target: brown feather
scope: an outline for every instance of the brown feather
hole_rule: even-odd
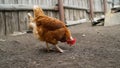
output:
[[[45,28],[49,30],[54,30],[65,27],[65,24],[59,20],[55,18],[53,18],[46,16],[42,16],[38,18],[35,20],[35,21],[37,25],[37,26],[41,26],[41,25]]]
[[[71,33],[70,32],[65,25],[66,24],[61,21],[55,18],[50,17],[45,15],[42,9],[38,7],[37,7],[35,8],[34,9],[34,22],[35,22],[37,27],[36,30],[38,38],[39,39],[42,41],[44,41],[48,43],[50,43],[54,45],[55,45],[59,42],[57,41],[66,42],[69,38],[70,40]]]

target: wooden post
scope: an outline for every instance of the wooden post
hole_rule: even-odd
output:
[[[112,0],[112,9],[114,6],[114,0]]]
[[[104,6],[104,14],[106,14],[107,10],[107,0],[103,0]]]
[[[62,0],[58,0],[58,6],[60,18],[61,21],[65,22],[64,11],[63,3]]]
[[[93,5],[93,0],[89,0],[90,5],[89,3],[90,7],[90,19],[92,23],[94,16]]]

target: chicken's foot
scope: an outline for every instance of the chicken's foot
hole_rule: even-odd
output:
[[[55,45],[56,49],[61,53],[65,52],[57,45]]]

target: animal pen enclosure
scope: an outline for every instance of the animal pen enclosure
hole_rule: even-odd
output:
[[[32,9],[33,5],[40,5],[44,11],[46,15],[60,19],[59,14],[59,10],[57,9],[58,5],[58,0],[0,0],[0,36],[5,35],[11,34],[15,32],[19,32],[18,31],[22,32],[26,30],[28,30],[28,25],[27,27],[28,21],[27,15],[28,11],[29,13],[33,13]],[[89,17],[90,13],[89,14],[90,9],[89,4],[90,4],[90,0],[63,0],[63,6],[64,10],[65,22],[68,21],[76,21],[82,19],[89,19],[90,15]],[[95,17],[100,15],[103,14],[104,14],[103,4],[103,0],[93,0],[94,10],[95,15],[94,13],[94,15]],[[69,24],[69,22],[65,23],[68,24]]]

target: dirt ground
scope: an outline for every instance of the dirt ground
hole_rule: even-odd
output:
[[[105,27],[103,26],[96,26],[92,27],[90,24],[86,23],[87,24],[82,24],[71,26],[68,28],[71,30],[73,37],[75,37],[77,39],[77,43],[73,46],[71,47],[63,43],[59,43],[58,45],[63,49],[64,49],[64,53],[59,53],[55,50],[48,52],[47,52],[45,48],[46,48],[45,43],[41,42],[40,43],[37,39],[36,40],[32,34],[28,34],[17,36],[13,36],[4,37],[0,38],[5,40],[0,41],[0,68],[120,68],[120,25],[114,26]],[[50,47],[54,49],[54,46],[50,45]]]

